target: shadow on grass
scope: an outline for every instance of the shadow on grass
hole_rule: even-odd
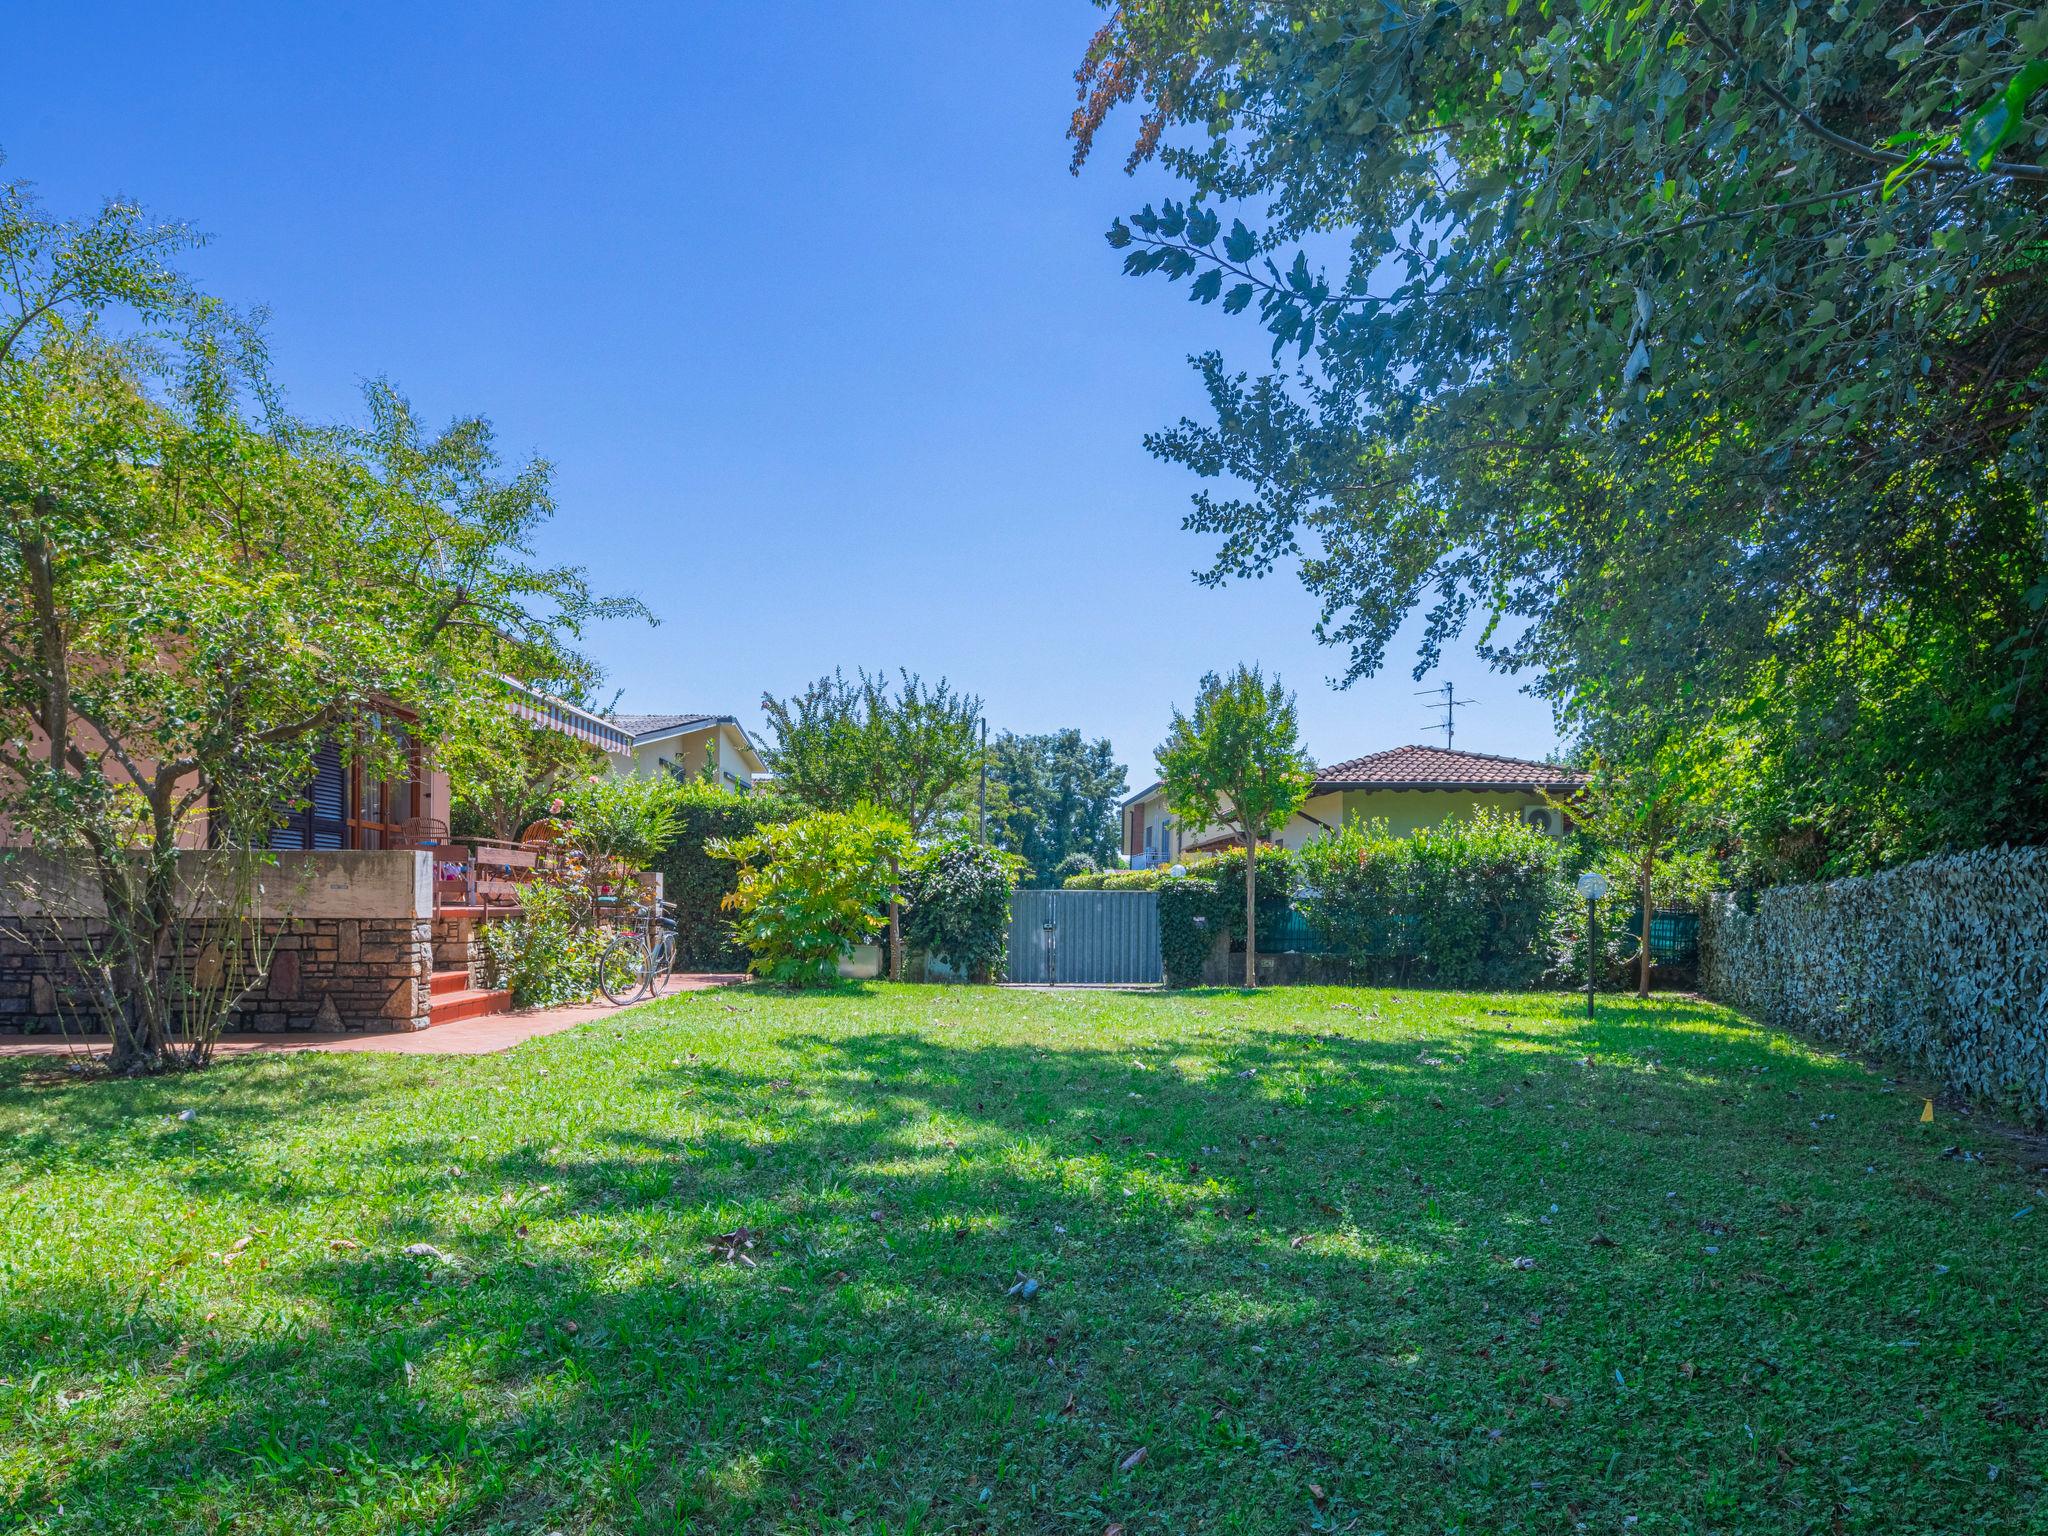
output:
[[[236,1182],[229,1142],[258,1151],[289,1115],[391,1116],[427,1090],[428,1071],[296,1059],[275,1073],[240,1065],[202,1112],[214,1150],[163,1140],[180,1083],[63,1092],[62,1107],[14,1112],[26,1176],[140,1156],[196,1192],[231,1192],[280,1231],[314,1205],[351,1247],[305,1231],[263,1279],[271,1317],[213,1323],[132,1273],[88,1293],[27,1290],[0,1323],[6,1413],[35,1444],[72,1443],[96,1411],[57,1382],[155,1406],[111,1417],[86,1454],[45,1457],[4,1508],[31,1529],[104,1529],[142,1521],[271,1529],[564,1525],[627,1529],[844,1529],[1287,1528],[1617,1525],[1649,1501],[1726,1527],[1787,1528],[1886,1505],[1948,1423],[2010,1458],[2023,1432],[1985,1417],[1977,1383],[1879,1348],[1926,1297],[1863,1259],[1925,1244],[1924,1210],[1894,1202],[1845,1219],[1844,1177],[1890,1135],[1873,1127],[1823,1165],[1792,1151],[1785,1125],[1810,1123],[1756,1084],[1769,1071],[1817,1102],[1862,1074],[1851,1064],[1793,1058],[1716,1010],[1678,1006],[1584,1024],[1550,999],[1478,1000],[1453,1020],[1378,999],[1316,1003],[1312,1024],[1273,1029],[1240,994],[1176,994],[1100,1004],[1126,1031],[1113,1041],[959,1039],[940,1028],[865,1024],[872,988],[691,1002],[620,1037],[596,1085],[572,1038],[540,1055],[565,1083],[518,1068],[526,1122],[506,1136],[457,1115],[328,1146],[284,1195],[271,1171]],[[2014,1513],[2012,1480],[1951,1494],[1958,1524]],[[1897,1467],[1839,1454],[1840,1423],[1861,1411]],[[1813,1232],[1816,1212],[1865,1224],[1855,1254]],[[1880,1393],[1843,1376],[1876,1350],[1891,1368]],[[722,1046],[770,1018],[753,1067]]]

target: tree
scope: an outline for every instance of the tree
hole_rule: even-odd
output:
[[[366,428],[319,428],[288,416],[270,385],[261,335],[169,265],[192,238],[116,202],[84,226],[47,218],[20,182],[0,191],[0,629],[0,805],[15,830],[64,868],[82,870],[103,911],[106,933],[75,958],[121,1070],[156,1069],[179,1055],[200,1063],[246,986],[262,980],[251,871],[281,810],[301,795],[315,744],[327,740],[383,775],[402,759],[398,733],[373,727],[378,712],[402,704],[412,739],[431,744],[502,708],[503,677],[560,688],[590,681],[590,667],[571,647],[585,621],[645,610],[594,594],[579,568],[539,566],[528,555],[532,534],[552,511],[544,462],[502,476],[488,423],[473,418],[428,435],[388,384],[370,385]],[[206,889],[208,934],[230,958],[230,984],[200,986],[187,946],[191,902],[179,894],[203,868],[235,871]],[[197,840],[217,845],[210,865],[179,852]]]
[[[1428,610],[1420,666],[1470,624],[1502,668],[1531,671],[1574,730],[1659,708],[1680,727],[1738,735],[1768,790],[1749,798],[1744,845],[1763,871],[1844,872],[1946,846],[2048,835],[2048,719],[2040,688],[2048,641],[2043,432],[2035,405],[2047,361],[2048,11],[1992,6],[1932,13],[1893,1],[1771,10],[1727,0],[1574,0],[1462,10],[1236,0],[1103,0],[1111,15],[1085,59],[1073,137],[1084,157],[1119,101],[1143,100],[1134,161],[1156,153],[1189,194],[1111,225],[1128,272],[1186,283],[1190,299],[1256,315],[1278,368],[1256,379],[1211,353],[1198,361],[1214,414],[1149,438],[1154,453],[1247,490],[1197,496],[1186,527],[1221,539],[1210,582],[1261,574],[1292,560],[1324,606],[1318,635],[1349,650],[1351,678],[1375,671],[1408,614]]]
[[[820,811],[844,812],[868,802],[898,819],[916,842],[930,836],[979,765],[980,698],[956,693],[945,679],[928,687],[917,674],[901,670],[897,684],[863,671],[853,684],[836,671],[785,702],[765,694],[761,705],[774,741],[763,754],[781,790]],[[890,977],[901,981],[903,902],[894,884],[889,894]],[[900,884],[900,864],[891,863],[892,880]]]
[[[1668,859],[1701,831],[1704,821],[1702,770],[1695,743],[1646,727],[1612,757],[1596,757],[1583,789],[1568,801],[1544,797],[1570,817],[1600,851],[1626,854],[1640,903],[1640,921],[1637,996],[1650,996],[1651,929],[1658,877]]]
[[[549,805],[570,782],[603,772],[607,763],[601,750],[562,731],[530,724],[509,711],[498,716],[478,715],[468,731],[446,744],[439,758],[450,779],[451,832],[506,841],[518,839],[526,827],[545,816]]]
[[[1166,740],[1155,753],[1169,811],[1186,826],[1222,825],[1237,831],[1245,849],[1246,987],[1256,987],[1256,851],[1259,840],[1280,831],[1305,802],[1313,783],[1312,765],[1299,744],[1296,704],[1276,677],[1269,686],[1259,668],[1239,665],[1226,680],[1211,672],[1202,679],[1192,716],[1175,709]]]
[[[1107,738],[1087,742],[1076,729],[1036,735],[1001,732],[989,746],[990,837],[1000,847],[1020,856],[1027,866],[1026,883],[1036,886],[1056,884],[1056,872],[1073,857],[1087,858],[1091,869],[1113,862],[1120,845],[1120,804],[1127,787],[1127,777]]]

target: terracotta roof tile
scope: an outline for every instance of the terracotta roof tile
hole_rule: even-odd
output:
[[[1409,744],[1320,768],[1316,781],[1317,790],[1349,788],[1432,788],[1559,789],[1574,788],[1585,782],[1583,773],[1556,765],[1513,758]]]

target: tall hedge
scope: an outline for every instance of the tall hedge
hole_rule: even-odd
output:
[[[767,792],[736,793],[703,783],[683,785],[681,830],[652,867],[663,875],[667,899],[675,903],[678,926],[678,969],[736,971],[747,968],[749,953],[731,936],[730,915],[722,907],[723,898],[736,888],[740,868],[732,861],[709,858],[703,850],[710,839],[744,836],[763,825],[790,821],[804,812],[792,799]]]
[[[1916,1063],[1956,1091],[1978,1096],[2035,1124],[2048,1124],[2048,847],[1991,849],[1908,864],[1869,877],[1769,889],[1742,903],[1726,895],[1709,899],[1702,913],[1702,981],[1709,994],[1769,1023]]]
[[[1518,988],[1536,985],[1548,969],[1557,919],[1568,897],[1561,843],[1499,812],[1487,811],[1396,838],[1379,822],[1354,822],[1302,850],[1304,889],[1298,903],[1330,953],[1344,957],[1360,980],[1400,984],[1426,983],[1453,987]]]

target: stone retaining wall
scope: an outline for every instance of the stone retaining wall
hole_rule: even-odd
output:
[[[337,851],[282,854],[262,872],[256,912],[269,971],[238,1011],[231,1028],[244,1031],[335,1030],[407,1031],[427,1027],[436,936],[426,853]],[[95,893],[43,860],[30,883],[0,867],[0,1031],[43,1032],[97,1027],[74,1004],[82,960],[103,948],[104,923]],[[197,917],[188,926],[186,963],[200,976],[221,964],[219,950]],[[17,857],[17,876],[28,866]]]

